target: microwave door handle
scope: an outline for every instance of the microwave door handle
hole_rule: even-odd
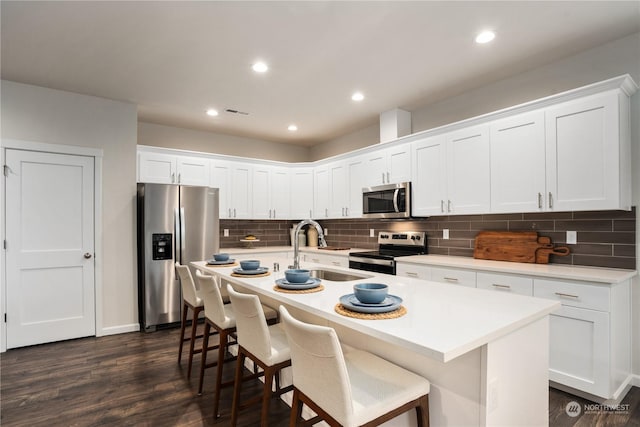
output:
[[[394,192],[393,201],[395,212],[401,212],[399,211],[398,200],[400,188],[396,188]]]

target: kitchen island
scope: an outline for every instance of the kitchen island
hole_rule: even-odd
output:
[[[273,306],[284,305],[297,317],[305,321],[334,327],[343,343],[368,350],[423,376],[431,381],[430,408],[431,425],[480,425],[546,425],[548,421],[548,365],[549,331],[548,315],[560,306],[558,302],[548,300],[461,287],[403,277],[384,275],[357,270],[343,269],[303,262],[302,267],[348,272],[365,277],[361,279],[342,282],[323,280],[324,290],[315,293],[295,294],[274,291],[275,280],[283,277],[288,259],[265,255],[259,257],[263,266],[272,267],[274,262],[280,263],[281,270],[266,277],[247,278],[231,276],[232,268],[209,267],[204,261],[192,263],[194,267],[221,278],[223,283],[230,283],[239,290],[257,294],[265,304]],[[353,283],[373,281],[389,284],[390,294],[401,297],[408,314],[395,319],[381,320],[365,320],[342,316],[334,308],[341,296],[352,293]],[[391,421],[385,425],[406,426],[415,423],[414,417],[404,416]]]

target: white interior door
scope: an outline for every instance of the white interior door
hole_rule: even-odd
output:
[[[7,303],[7,348],[12,348],[66,339],[95,335],[94,240],[94,157],[56,154],[8,149],[5,154],[8,173],[6,180],[6,255],[7,277],[6,281]]]

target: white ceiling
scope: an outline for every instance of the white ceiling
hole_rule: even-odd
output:
[[[37,2],[1,0],[1,70],[3,79],[136,103],[142,121],[310,146],[377,122],[381,112],[397,107],[411,110],[625,36],[640,31],[640,1],[535,2],[387,1],[365,2],[328,1],[252,2],[245,1]],[[495,30],[498,38],[487,46],[473,43],[476,33],[487,28]],[[271,65],[267,74],[257,75],[249,67],[259,58]],[[362,103],[354,103],[349,97],[357,89],[367,96]],[[208,107],[222,111],[214,119],[203,114]],[[246,116],[222,112],[228,108],[250,113]],[[299,130],[294,133],[287,131],[288,124],[297,123]]]

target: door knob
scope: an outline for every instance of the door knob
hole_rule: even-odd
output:
[[[92,256],[92,254],[87,252],[87,253],[84,254],[84,258],[86,259],[90,259]]]

